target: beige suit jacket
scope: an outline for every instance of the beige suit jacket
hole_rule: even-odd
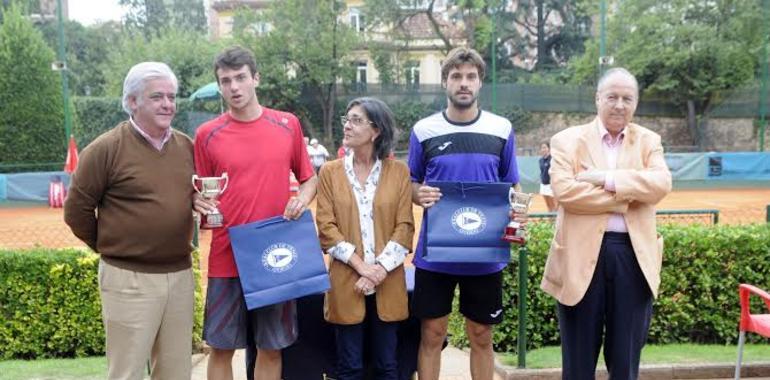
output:
[[[541,285],[542,289],[564,305],[573,306],[583,298],[590,284],[596,265],[603,236],[609,216],[613,213],[623,214],[638,262],[653,295],[657,297],[662,259],[663,243],[656,231],[655,206],[671,189],[671,175],[665,162],[660,135],[633,123],[627,126],[618,157],[617,167],[613,172],[616,192],[612,193],[589,183],[576,181],[575,177],[580,172],[588,169],[609,170],[602,147],[597,119],[588,124],[571,127],[556,134],[551,140],[551,184],[555,197],[559,202],[554,236]]]

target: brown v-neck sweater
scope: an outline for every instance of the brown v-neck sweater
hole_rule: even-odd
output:
[[[126,121],[100,136],[83,150],[78,167],[72,178],[69,193],[64,204],[64,219],[76,236],[101,255],[102,259],[114,266],[134,271],[152,273],[168,273],[191,267],[190,253],[193,224],[191,201],[193,192],[191,177],[194,172],[192,140],[175,129],[162,150],[158,151]]]

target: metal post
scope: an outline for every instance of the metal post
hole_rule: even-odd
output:
[[[768,84],[768,41],[770,38],[770,17],[767,16],[770,11],[770,0],[763,0],[763,23],[764,27],[763,36],[763,41],[761,51],[761,72],[762,74],[760,90],[759,119],[759,151],[762,152],[764,151],[766,125],[767,100]]]
[[[496,10],[492,17],[493,23],[492,33],[491,40],[491,62],[492,90],[492,94],[491,109],[493,113],[497,111],[497,86],[496,63],[496,44],[497,14]]]
[[[197,250],[199,247],[199,227],[200,223],[199,222],[199,218],[196,216],[194,219],[194,223],[195,223],[192,240],[192,244]]]
[[[519,248],[519,262],[518,285],[519,289],[518,306],[518,335],[517,340],[518,362],[518,368],[526,368],[526,348],[527,344],[526,340],[527,310],[527,279],[528,277],[527,248],[525,244]]]
[[[766,222],[769,223],[770,223],[770,205],[767,205],[766,208]]]
[[[64,117],[65,137],[65,143],[69,139],[72,130],[71,125],[71,118],[69,106],[68,85],[68,80],[65,49],[65,43],[63,17],[62,4],[62,0],[57,0],[58,35],[58,60],[62,63],[61,72],[62,90]]]

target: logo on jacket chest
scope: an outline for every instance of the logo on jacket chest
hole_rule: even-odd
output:
[[[480,210],[473,207],[464,207],[456,210],[452,216],[451,222],[454,229],[461,234],[466,235],[475,235],[483,231],[486,226],[486,215]]]
[[[297,258],[297,253],[295,248],[291,245],[284,243],[275,243],[265,249],[262,254],[262,264],[266,270],[276,273],[284,272],[290,269],[296,264]]]

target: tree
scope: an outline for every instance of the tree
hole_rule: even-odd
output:
[[[52,49],[46,45],[42,35],[24,15],[17,6],[12,5],[4,11],[3,23],[0,28],[0,106],[3,110],[0,115],[0,163],[20,163],[63,162],[65,150],[65,136],[63,128],[63,110],[60,77],[58,73],[51,70],[51,63],[56,59]]]
[[[366,0],[367,14],[372,14],[373,28],[383,28],[391,30],[390,36],[407,43],[414,38],[415,20],[422,17],[430,21],[432,37],[441,42],[441,46],[434,46],[446,53],[453,48],[465,42],[485,56],[488,61],[492,61],[490,45],[495,36],[496,60],[500,67],[509,69],[528,61],[535,61],[535,71],[565,66],[571,57],[582,52],[591,22],[587,11],[592,1],[580,0],[525,0],[513,2],[498,0],[447,0],[440,12],[436,12],[439,1],[391,0]]]
[[[170,8],[170,12],[172,17],[172,26],[185,30],[203,33],[207,33],[207,23],[204,3],[200,0],[174,0]]]
[[[489,16],[489,11],[500,4],[500,0],[448,0],[442,13],[438,13],[438,5],[436,0],[421,1],[413,0],[365,0],[366,14],[370,16],[371,24],[371,29],[380,28],[388,29],[390,38],[407,42],[417,38],[416,33],[422,33],[421,28],[414,25],[421,23],[421,19],[426,19],[432,32],[432,38],[440,41],[440,45],[433,46],[446,54],[455,47],[467,41],[468,45],[482,51],[486,51],[491,35],[491,20]],[[448,9],[452,9],[451,15]]]
[[[678,0],[667,2],[651,0],[640,0],[633,2],[620,2],[616,14],[612,15],[608,30],[608,45],[617,65],[626,67],[635,74],[643,91],[667,99],[678,105],[686,117],[693,144],[704,149],[704,143],[701,131],[705,128],[710,110],[717,105],[726,91],[740,87],[754,78],[757,62],[757,52],[763,37],[755,30],[761,30],[761,13],[755,0],[724,0],[704,2],[699,0]],[[574,63],[575,82],[590,83],[595,82],[598,58],[598,41],[594,40],[589,44],[585,55]]]
[[[125,38],[119,45],[111,49],[106,63],[102,68],[107,81],[106,92],[108,96],[121,96],[122,92],[123,81],[129,69],[137,63],[145,61],[155,61],[167,63],[179,80],[178,97],[187,97],[198,88],[214,80],[212,61],[220,49],[218,43],[212,42],[205,35],[176,29],[169,29],[158,37],[153,37],[148,41],[141,36],[133,36]]]
[[[333,143],[332,131],[335,120],[336,94],[337,84],[352,68],[349,54],[357,42],[357,34],[348,26],[340,22],[340,16],[345,7],[342,2],[335,0],[286,0],[272,3],[269,9],[256,16],[256,26],[270,25],[267,33],[261,34],[254,28],[242,28],[253,31],[253,37],[241,36],[257,54],[260,65],[276,68],[271,74],[275,74],[282,69],[293,74],[297,84],[311,93],[322,114],[322,130],[323,140],[328,146]],[[263,81],[269,80],[268,75],[262,75]]]
[[[534,58],[535,62],[535,70],[551,67],[565,65],[573,55],[582,53],[584,43],[588,36],[591,20],[587,10],[587,4],[581,0],[531,0],[517,2],[516,9],[512,12],[503,13],[503,22],[498,24],[500,29],[501,43],[513,46],[512,56],[518,56],[522,61]],[[534,51],[536,55],[532,58],[530,51]]]
[[[106,63],[111,47],[120,46],[122,37],[121,32],[122,26],[115,22],[108,22],[86,27],[75,21],[65,21],[64,28],[66,45],[69,86],[72,95],[89,96],[101,96],[105,95],[106,78],[102,69]],[[58,22],[46,22],[38,26],[42,32],[47,43],[54,50],[58,49]]]
[[[202,33],[207,31],[205,8],[202,0],[119,0],[120,5],[127,7],[127,12],[124,18],[126,27],[129,31],[138,32],[148,38],[155,35],[159,35],[168,28],[178,29]]]
[[[169,15],[163,0],[119,0],[119,4],[127,8],[124,18],[124,24],[127,29],[132,32],[138,32],[148,38],[159,33],[170,24]]]

